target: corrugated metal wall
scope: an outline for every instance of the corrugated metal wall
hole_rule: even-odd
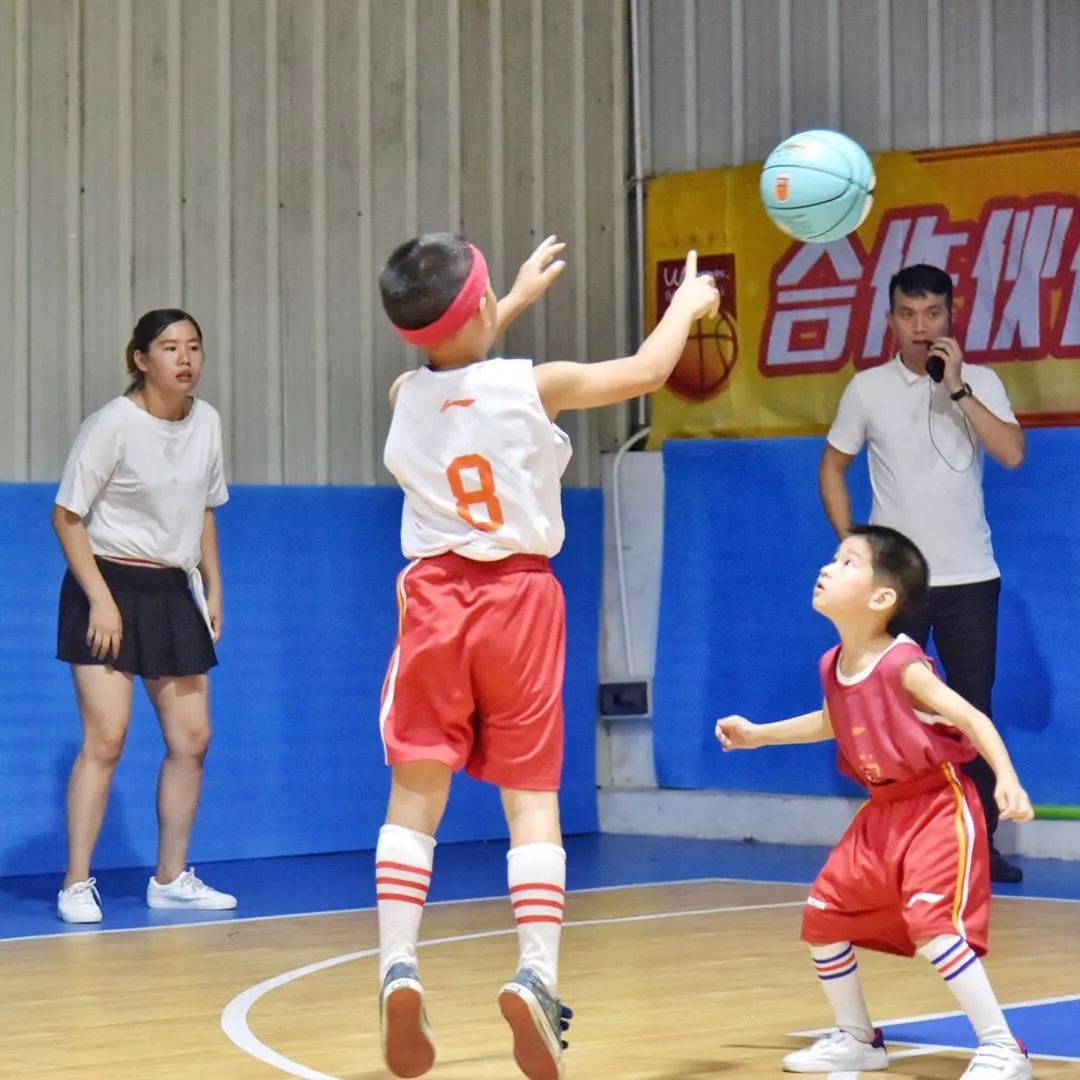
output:
[[[369,483],[387,479],[380,463],[389,383],[416,358],[388,329],[378,305],[374,273],[392,246],[421,229],[459,228],[487,250],[496,284],[508,289],[517,266],[547,231],[571,240],[570,266],[551,301],[523,317],[509,332],[506,352],[539,357],[606,358],[626,349],[628,265],[625,219],[629,9],[624,0],[0,0],[0,480],[55,479],[79,421],[124,386],[123,347],[136,316],[149,307],[184,305],[204,324],[209,360],[200,390],[224,415],[231,479],[238,482]],[[614,413],[567,418],[577,449],[571,482],[598,482],[597,448],[618,438]]]
[[[644,168],[649,175],[732,165],[763,159],[786,134],[815,127],[840,128],[873,151],[958,145],[1080,129],[1080,2],[1076,0],[636,0],[642,41]]]

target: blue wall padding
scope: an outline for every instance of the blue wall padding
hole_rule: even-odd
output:
[[[373,848],[384,810],[389,781],[378,731],[379,693],[396,632],[395,577],[404,563],[399,548],[400,493],[386,488],[236,487],[218,518],[226,594],[225,631],[212,681],[214,735],[191,853],[194,861]],[[0,562],[5,568],[0,591],[0,876],[61,870],[64,865],[64,791],[81,732],[67,667],[54,659],[57,594],[64,563],[48,522],[54,485],[0,485]],[[595,738],[602,547],[602,499],[597,490],[571,490],[563,496],[569,541],[554,565],[566,591],[568,615],[567,736],[562,813],[566,832],[588,832],[596,828]],[[133,720],[94,864],[96,868],[152,864],[156,848],[154,788],[162,750],[156,719],[139,688]],[[507,832],[495,789],[458,777],[440,840],[502,838]]]
[[[711,730],[716,716],[738,712],[758,722],[780,719],[817,708],[821,700],[817,660],[836,640],[831,624],[811,609],[810,596],[817,571],[836,546],[818,499],[816,474],[821,438],[759,440],[669,441],[664,447],[665,519],[662,594],[654,696],[655,757],[660,786],[810,794],[848,794],[858,790],[835,774],[832,744],[722,754]],[[994,715],[1033,800],[1044,803],[1078,803],[1080,748],[1076,725],[1080,710],[1080,488],[1076,464],[1080,457],[1080,429],[1030,431],[1028,461],[1013,473],[986,461],[986,506],[1003,581]],[[866,520],[871,503],[864,455],[849,470],[856,519]]]

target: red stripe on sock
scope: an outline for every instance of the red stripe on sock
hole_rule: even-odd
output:
[[[546,890],[551,892],[555,892],[562,896],[565,896],[565,889],[556,885],[548,883],[525,883],[510,887],[509,891],[511,895],[524,890]]]
[[[401,863],[388,861],[377,861],[375,865],[377,871],[384,869],[400,870],[420,875],[430,879],[432,875],[432,871],[428,869]]]
[[[834,964],[826,966],[817,966],[817,971],[819,975],[832,973],[842,969],[854,963],[855,959],[854,955],[849,955],[842,960]]]
[[[424,899],[401,894],[387,893],[377,893],[377,901],[398,901],[411,903],[423,907],[425,903]]]
[[[849,946],[847,953],[837,956],[831,956],[824,960],[820,960],[815,957],[811,957],[816,967],[827,967],[829,964],[844,960],[850,960],[855,954],[855,950]]]
[[[565,905],[559,901],[540,899],[524,899],[515,901],[511,904],[515,911],[519,908],[529,906],[539,906],[555,908],[560,911],[564,911]]]
[[[847,968],[832,972],[818,972],[819,979],[828,981],[855,973],[858,969],[857,963],[853,962]]]
[[[526,916],[516,917],[517,924],[520,925],[535,923],[548,923],[561,925],[563,921],[562,917],[550,916],[536,915],[534,916]]]
[[[958,955],[939,967],[938,970],[941,975],[945,975],[958,966],[970,959],[973,954],[970,948],[964,948]]]
[[[417,889],[426,893],[429,887],[429,883],[420,883],[401,878],[385,876],[376,876],[376,886],[386,884],[398,885]]]

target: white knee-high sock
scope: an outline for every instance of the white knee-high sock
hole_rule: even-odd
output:
[[[815,969],[824,992],[833,1010],[838,1028],[868,1044],[873,1042],[875,1035],[874,1027],[863,996],[855,951],[850,941],[821,946],[810,946]]]
[[[965,939],[955,934],[944,934],[934,939],[919,949],[919,953],[932,963],[944,979],[970,1020],[980,1043],[997,1042],[1016,1047],[1017,1043],[1012,1035],[982,963]]]
[[[416,948],[423,911],[430,883],[436,842],[433,837],[400,826],[384,825],[380,831],[376,853],[376,884],[380,947],[380,983],[392,964],[401,962],[417,965]]]
[[[515,847],[508,852],[508,876],[510,896],[517,925],[520,957],[519,968],[530,967],[540,975],[552,995],[557,993],[558,957],[565,901],[566,856],[563,848],[553,843],[535,843]]]

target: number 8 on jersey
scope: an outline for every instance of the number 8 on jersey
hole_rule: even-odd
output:
[[[493,471],[490,462],[480,454],[468,454],[456,457],[447,470],[447,477],[456,500],[457,514],[470,526],[486,533],[495,532],[505,523],[501,505],[496,495]],[[481,504],[485,509],[485,520],[477,518],[472,509]],[[466,488],[466,478],[470,481],[472,486]]]

